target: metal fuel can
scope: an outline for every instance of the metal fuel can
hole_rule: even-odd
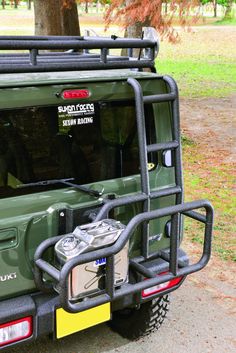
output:
[[[100,249],[106,247],[115,243],[121,234],[125,227],[121,222],[111,219],[105,219],[100,221],[76,227],[72,233],[67,234],[59,241],[55,244],[55,252],[60,265],[61,267],[70,260],[80,255],[96,249]],[[99,258],[94,261],[76,266],[72,271],[68,279],[69,297],[70,300],[76,300],[90,296],[90,297],[101,293],[105,290],[106,280],[106,272],[105,267],[107,259],[105,258]],[[114,258],[114,286],[116,287],[120,286],[128,281],[128,242],[125,246]]]

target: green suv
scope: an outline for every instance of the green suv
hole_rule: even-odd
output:
[[[78,37],[11,37],[0,37],[0,293],[0,350],[34,340],[42,335],[51,335],[57,339],[108,320],[110,327],[126,338],[135,339],[158,329],[165,317],[169,306],[169,293],[181,285],[187,275],[202,269],[210,259],[213,211],[209,202],[204,200],[183,203],[183,192],[178,90],[175,81],[170,77],[157,74],[154,67],[157,44],[154,40],[134,39]],[[190,262],[188,254],[181,248],[185,218],[202,224],[203,238],[203,248],[199,261]],[[126,57],[115,54],[123,48],[127,53]],[[133,56],[134,49],[141,51],[138,59]]]

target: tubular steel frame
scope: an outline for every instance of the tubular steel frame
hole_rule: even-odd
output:
[[[80,255],[80,256],[67,262],[60,271],[44,260],[42,258],[46,250],[56,244],[56,242],[64,236],[50,238],[39,245],[35,254],[35,281],[38,288],[43,291],[47,291],[52,290],[52,285],[47,284],[43,279],[43,272],[49,274],[58,284],[60,303],[63,308],[70,312],[79,312],[105,303],[114,301],[126,295],[139,292],[143,290],[171,280],[178,277],[183,277],[200,270],[208,263],[211,252],[211,244],[213,220],[213,210],[211,204],[205,200],[201,200],[188,203],[172,206],[157,210],[142,213],[133,217],[114,245],[101,249]],[[169,269],[168,273],[158,277],[155,273],[148,269],[141,263],[146,260],[141,257],[132,259],[131,265],[134,270],[148,279],[142,281],[134,284],[129,283],[123,286],[119,289],[114,289],[114,256],[123,248],[138,225],[151,220],[171,215],[172,230],[171,235],[169,262]],[[106,269],[106,286],[105,293],[93,298],[89,298],[85,301],[73,303],[68,300],[68,279],[73,268],[79,265],[93,261],[103,257],[107,258]],[[197,263],[183,267],[178,262],[178,248],[179,236],[178,232],[174,233],[176,229],[175,224],[175,218],[181,214],[205,224],[203,251],[201,258]],[[112,201],[107,203],[105,213],[115,207],[127,204],[125,198]],[[168,260],[161,250],[155,257]],[[205,216],[193,210],[204,208],[206,212]],[[135,198],[130,198],[129,203],[136,201]],[[153,254],[150,258],[154,259]]]
[[[46,292],[52,290],[53,286],[43,280],[43,272],[50,275],[57,283],[61,306],[69,312],[79,312],[104,303],[114,301],[128,294],[139,293],[145,289],[171,280],[178,277],[184,277],[189,274],[200,270],[206,265],[210,258],[213,220],[213,209],[210,203],[206,200],[183,203],[183,190],[181,160],[181,150],[179,124],[178,90],[174,80],[168,76],[162,77],[168,88],[169,93],[147,96],[143,96],[140,84],[133,78],[129,78],[127,82],[134,91],[140,158],[141,192],[131,196],[122,197],[112,200],[104,200],[104,204],[96,217],[95,221],[107,218],[110,211],[114,208],[142,201],[144,211],[132,218],[116,242],[111,246],[80,255],[64,264],[60,271],[42,258],[47,249],[55,245],[62,236],[50,238],[41,243],[35,252],[35,270],[34,275],[37,288]],[[105,292],[94,298],[89,298],[85,301],[73,303],[68,300],[68,279],[73,268],[79,265],[105,257],[107,261],[105,266],[106,274],[106,285]],[[138,225],[143,225],[142,232],[143,238],[141,248],[142,256],[130,260],[130,268],[146,279],[134,284],[128,283],[119,288],[114,288],[114,257],[126,244]],[[159,103],[162,102],[170,102],[172,115],[172,131],[173,141],[148,145],[146,141],[144,107],[144,103]],[[187,265],[178,261],[178,253],[181,228],[180,219],[184,215],[205,224],[202,258],[195,264]],[[175,165],[175,186],[166,188],[156,191],[150,191],[147,157],[148,153],[155,151],[164,151],[173,149]],[[149,221],[166,216],[171,216],[170,252],[160,251],[158,253],[149,255],[148,250],[148,237]],[[160,276],[143,266],[147,260],[160,258],[170,263],[168,273]],[[176,205],[152,211],[149,206],[150,200],[169,195],[176,195]],[[195,210],[200,208],[205,208],[205,216]]]
[[[156,41],[141,39],[135,39],[119,38],[115,36],[111,36],[111,38],[89,37],[73,36],[75,37],[51,36],[0,36],[0,50],[5,51],[0,54],[0,73],[46,72],[59,71],[114,69],[122,69],[126,68],[133,69],[138,69],[149,68],[154,71],[155,52],[159,49]],[[125,47],[128,51],[128,56],[115,56],[109,55],[110,49],[121,49]],[[143,58],[136,58],[132,57],[133,48],[145,49],[145,54]],[[88,51],[94,49],[100,50],[100,54],[90,54]],[[44,52],[47,50],[55,52]],[[28,50],[28,54],[23,52]]]

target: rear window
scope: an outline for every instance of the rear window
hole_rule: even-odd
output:
[[[31,107],[22,109],[6,110],[0,112],[0,189],[1,193],[0,197],[4,197],[56,188],[61,187],[57,184],[37,187],[20,188],[21,185],[40,181],[67,178],[72,179],[74,183],[83,184],[132,175],[139,173],[139,156],[134,103],[130,101],[118,101],[116,102],[97,102],[45,107]],[[155,132],[152,106],[147,106],[145,110],[148,117],[146,124],[148,144],[155,140]],[[150,160],[154,166],[157,161]]]

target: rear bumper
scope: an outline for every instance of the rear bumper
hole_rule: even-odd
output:
[[[58,294],[44,294],[40,292],[40,293],[25,295],[16,298],[5,300],[0,303],[0,325],[12,321],[29,316],[33,316],[33,333],[31,337],[17,342],[4,347],[0,347],[0,349],[7,350],[16,345],[23,344],[36,340],[38,337],[51,334],[55,338],[56,325],[55,312],[57,308],[60,308],[60,299]],[[184,279],[176,286],[170,289],[147,298],[142,298],[141,293],[126,294],[111,303],[111,312],[119,310],[129,306],[133,306],[167,293],[176,289],[181,285]],[[154,272],[159,273],[167,271],[169,267],[169,263],[164,260],[160,259],[157,261],[151,261],[144,264],[146,268]],[[179,261],[188,265],[188,259],[185,253],[181,250],[179,250]]]
[[[136,305],[172,291],[178,288],[184,280],[186,276],[200,270],[206,265],[210,258],[213,218],[213,209],[207,201],[197,201],[140,214],[133,218],[122,233],[118,241],[113,245],[106,248],[81,255],[78,259],[67,262],[60,272],[50,264],[43,260],[42,254],[57,241],[58,237],[48,239],[39,246],[35,255],[35,281],[37,286],[41,291],[37,293],[3,301],[0,305],[0,325],[12,321],[29,316],[33,316],[33,333],[31,337],[7,346],[10,347],[16,344],[23,343],[34,340],[38,337],[47,334],[55,335],[56,327],[55,312],[57,308],[62,308],[71,313],[79,313],[106,303],[111,303],[111,312],[127,307]],[[131,235],[134,228],[138,225],[149,220],[166,216],[171,215],[171,225],[170,248],[151,255],[145,260],[142,256],[130,259],[129,267],[130,271],[129,282],[124,284],[120,287],[114,288],[114,255],[122,249]],[[76,303],[71,302],[68,298],[68,278],[71,271],[75,266],[104,257],[108,258],[105,266],[106,274],[106,289],[101,294]],[[204,224],[205,225],[202,256],[196,264],[189,264],[187,255],[178,247],[179,237],[179,224],[178,220],[181,215],[187,216]],[[176,279],[181,279],[171,287],[162,287],[161,291],[147,296],[142,296],[142,291],[162,285]],[[59,284],[59,295],[55,294],[51,284],[43,279],[44,272],[48,273]],[[200,208],[205,208],[206,216],[194,210]]]

